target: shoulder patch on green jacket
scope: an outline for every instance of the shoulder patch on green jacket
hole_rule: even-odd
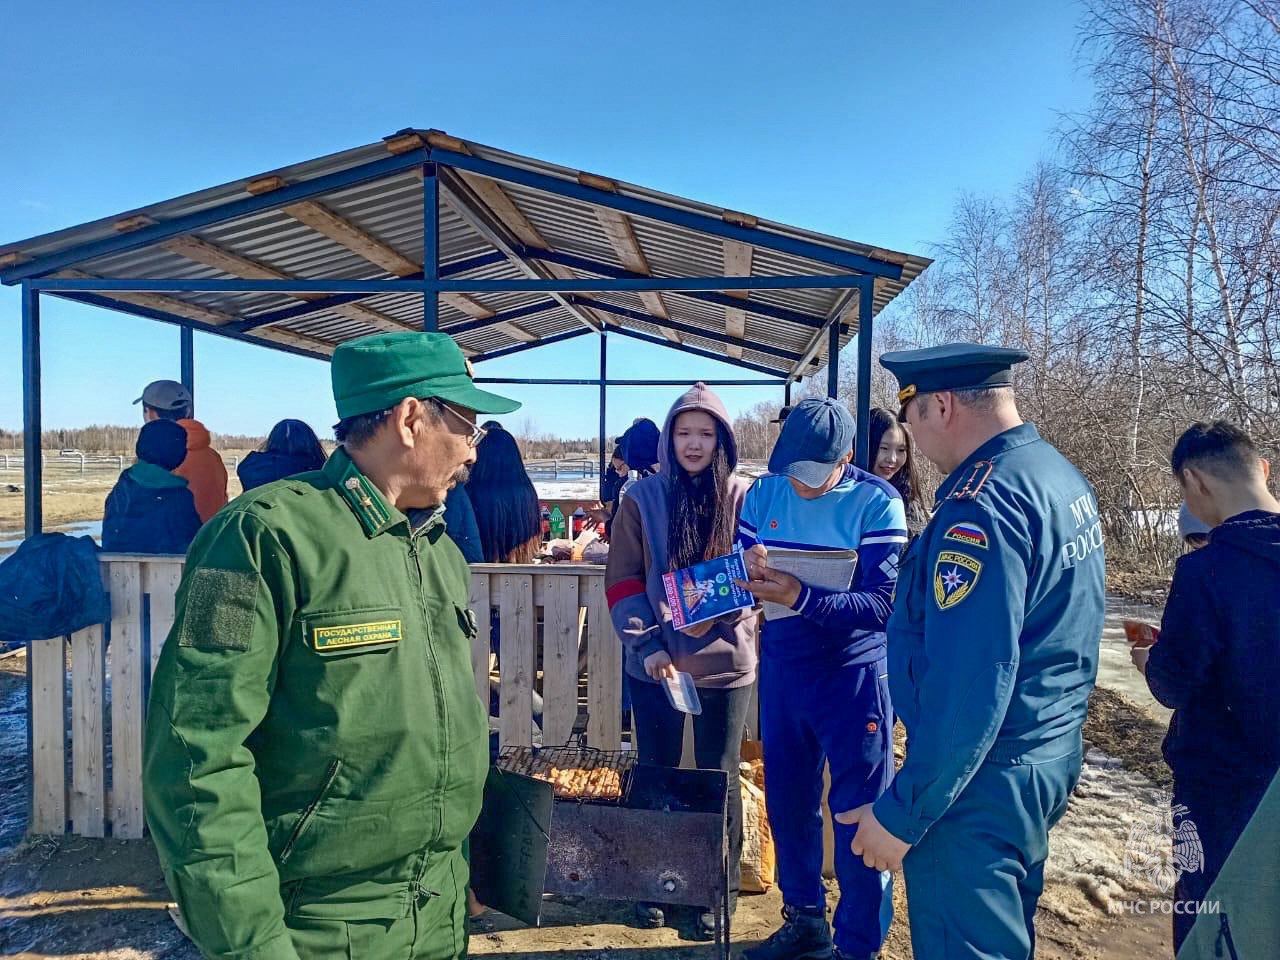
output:
[[[213,568],[199,568],[190,573],[177,641],[179,646],[212,651],[244,651],[249,649],[253,629],[259,578],[254,572]]]

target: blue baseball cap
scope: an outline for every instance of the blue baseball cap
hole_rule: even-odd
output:
[[[810,398],[802,401],[793,408],[784,421],[780,435],[769,459],[768,468],[771,473],[789,476],[808,487],[821,487],[830,477],[835,467],[851,450],[855,435],[855,423],[850,411],[841,403],[831,398]]]

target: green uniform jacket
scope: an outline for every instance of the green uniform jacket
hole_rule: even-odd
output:
[[[298,956],[287,928],[318,920],[391,920],[410,916],[437,900],[435,929],[417,932],[433,956],[458,956],[466,949],[461,898],[468,879],[460,848],[478,816],[488,761],[486,715],[475,690],[470,659],[469,571],[437,512],[417,528],[385,501],[341,448],[321,470],[267,485],[234,501],[207,524],[193,543],[177,600],[177,616],[155,672],[145,733],[144,786],[146,816],[166,877],[194,940],[206,957],[271,960]]]

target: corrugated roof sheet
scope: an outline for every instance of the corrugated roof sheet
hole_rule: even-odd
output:
[[[285,278],[378,280],[420,269],[424,250],[421,168],[398,170],[309,198],[394,259],[395,271],[367,245],[332,236],[302,221],[287,203],[210,223],[194,232],[211,264],[163,241],[78,260],[76,249],[120,235],[122,228],[164,222],[223,207],[262,192],[262,177],[278,177],[277,186],[300,184],[364,167],[407,149],[449,150],[563,181],[597,186],[668,209],[757,226],[762,231],[901,266],[901,279],[876,279],[874,305],[878,313],[932,261],[742,215],[634,185],[600,180],[588,174],[429,131],[405,131],[387,140],[240,180],[64,230],[0,247],[0,278],[11,283],[52,255],[71,260],[54,273],[125,279],[229,279],[246,275],[243,260]],[[507,181],[486,182],[470,171],[463,180],[486,187],[484,196],[469,191],[462,201],[484,205],[459,213],[442,190],[439,241],[441,263],[450,264],[495,252],[494,240],[471,226],[478,219],[494,226],[504,243],[527,248],[538,238],[553,254],[568,254],[600,263],[598,270],[505,260],[468,270],[461,278],[517,280],[529,276],[607,276],[636,267],[634,252],[620,247],[601,221],[620,217],[588,201]],[[422,296],[389,292],[360,299],[360,311],[316,295],[220,291],[147,294],[147,306],[218,326],[288,310],[296,314],[271,325],[276,334],[304,336],[307,348],[326,354],[344,340],[398,324],[411,329],[421,325]],[[503,323],[507,312],[548,301],[547,293],[504,291],[440,297],[441,330],[479,323],[486,311],[496,315],[493,325],[477,325],[456,336],[466,351],[477,354],[582,328],[584,316],[662,339],[664,319],[653,314],[657,298],[627,290],[576,295],[630,310],[630,317],[563,305]],[[825,357],[826,341],[816,326],[830,318],[846,292],[838,289],[753,290],[738,306],[743,312],[741,360],[785,374],[795,365],[778,350],[799,358],[818,339],[814,358],[801,374]],[[652,277],[720,276],[726,271],[726,240],[713,234],[634,213],[622,214]],[[682,343],[731,358],[726,340],[726,306],[688,294],[662,292],[660,300]],[[756,245],[751,250],[751,276],[780,277],[850,272],[815,259]],[[780,319],[769,307],[806,315],[811,324]],[[856,329],[856,314],[844,317],[843,346]],[[260,327],[243,332],[250,338],[265,335]],[[494,204],[493,182],[502,190]]]

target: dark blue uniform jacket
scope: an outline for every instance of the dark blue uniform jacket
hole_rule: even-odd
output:
[[[1164,746],[1165,757],[1178,779],[1228,777],[1271,780],[1280,766],[1280,709],[1276,700],[1280,684],[1280,514],[1252,511],[1235,516],[1213,530],[1208,545],[1178,560],[1157,644],[1151,650],[1146,677],[1154,697],[1175,711]]]
[[[1105,606],[1103,538],[1094,496],[1086,479],[1029,423],[1001,433],[984,444],[941,483],[935,515],[903,559],[888,629],[889,678],[893,704],[908,731],[907,760],[875,807],[876,818],[894,835],[913,845],[952,804],[985,760],[1007,763],[1044,761],[1079,752],[1080,732],[1096,673]]]

